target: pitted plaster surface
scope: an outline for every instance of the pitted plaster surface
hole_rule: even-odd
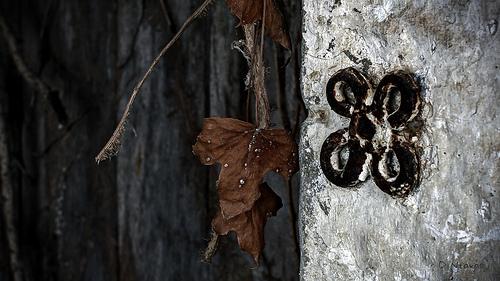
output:
[[[303,47],[304,51],[302,77],[304,99],[310,115],[302,127],[300,150],[301,167],[300,232],[302,249],[301,280],[500,280],[500,245],[499,190],[500,125],[498,117],[499,91],[500,40],[497,32],[500,2],[493,0],[420,1],[328,0],[304,0]],[[340,116],[330,110],[325,94],[326,82],[336,71],[353,65],[365,71],[375,84],[389,71],[403,69],[415,73],[423,89],[425,130],[420,142],[423,149],[422,161],[423,173],[421,183],[417,191],[405,200],[394,199],[381,191],[369,177],[357,190],[347,190],[333,185],[325,177],[320,169],[319,155],[322,144],[329,134],[348,125],[348,119]]]

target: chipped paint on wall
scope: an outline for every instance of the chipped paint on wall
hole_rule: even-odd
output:
[[[302,248],[301,280],[442,280],[452,278],[460,280],[493,280],[500,276],[500,265],[499,170],[499,138],[498,101],[500,53],[500,42],[497,31],[500,9],[500,2],[492,0],[425,0],[407,1],[385,0],[333,1],[304,0],[302,91],[309,115],[302,128],[300,150],[301,167],[300,234]],[[330,183],[322,173],[319,162],[319,153],[323,142],[330,133],[348,125],[349,119],[335,114],[328,105],[325,94],[326,83],[336,71],[353,65],[377,81],[390,71],[400,69],[415,73],[423,91],[425,128],[422,138],[422,178],[419,189],[406,199],[394,199],[381,191],[369,180],[353,190],[338,187]]]

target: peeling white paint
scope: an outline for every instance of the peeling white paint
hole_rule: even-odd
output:
[[[500,274],[500,227],[498,190],[500,181],[498,140],[500,136],[498,105],[500,40],[497,30],[500,2],[493,0],[417,0],[413,1],[405,0],[304,0],[302,89],[309,116],[302,126],[300,152],[301,165],[300,234],[302,249],[301,280],[450,280],[495,280]],[[398,69],[408,70],[416,74],[422,89],[426,127],[420,142],[422,146],[422,179],[418,190],[405,200],[394,200],[380,190],[369,177],[358,189],[350,190],[336,187],[327,180],[320,169],[319,155],[322,144],[329,134],[348,125],[349,119],[339,116],[330,109],[324,93],[328,80],[337,70],[352,66],[365,71],[375,84],[388,72]],[[452,266],[453,264],[484,265],[476,270]]]

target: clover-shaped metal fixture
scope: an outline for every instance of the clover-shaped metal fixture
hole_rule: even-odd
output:
[[[349,127],[341,129],[329,135],[323,144],[320,156],[321,167],[328,180],[340,187],[351,188],[366,180],[370,173],[376,184],[382,191],[395,197],[406,197],[419,182],[420,168],[420,161],[417,150],[418,133],[415,133],[414,125],[421,108],[420,90],[412,75],[402,71],[393,71],[382,78],[374,91],[369,80],[361,73],[353,68],[346,68],[335,73],[329,81],[326,88],[327,99],[333,111],[350,119]]]

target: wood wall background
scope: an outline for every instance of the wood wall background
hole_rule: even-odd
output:
[[[160,49],[202,0],[157,0],[15,1],[1,0],[0,11],[16,40],[20,54],[28,66],[53,92],[44,95],[27,84],[16,68],[4,38],[0,36],[0,117],[5,127],[0,130],[8,149],[0,158],[9,161],[5,173],[11,180],[14,225],[23,280],[263,280],[298,280],[298,251],[293,232],[293,215],[295,211],[290,209],[288,189],[282,179],[271,175],[268,179],[286,206],[266,226],[266,246],[261,266],[254,269],[250,258],[238,248],[234,237],[222,240],[212,264],[200,263],[200,255],[209,237],[210,221],[216,210],[216,168],[202,166],[191,152],[191,146],[200,130],[203,116],[225,116],[245,119],[247,95],[243,82],[247,69],[245,60],[230,44],[243,36],[223,0],[218,0],[201,19],[195,21],[162,61],[146,84],[134,107],[119,156],[97,166],[94,157],[112,132],[133,87]],[[298,123],[305,115],[300,98],[299,68],[300,62],[301,0],[288,0],[282,3],[295,50],[291,53],[268,41],[266,55],[269,68],[267,81],[275,124],[296,132]],[[14,280],[7,240],[6,199],[2,197],[3,214],[0,219],[0,280]],[[295,203],[298,190],[295,177],[292,188]],[[0,183],[0,188],[8,188],[5,183]]]

